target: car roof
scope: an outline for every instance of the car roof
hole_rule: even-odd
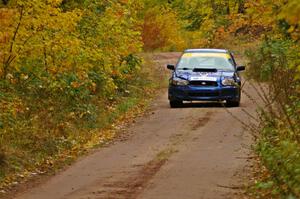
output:
[[[229,51],[225,49],[214,49],[205,48],[201,49],[187,49],[183,52],[186,53],[229,53]]]

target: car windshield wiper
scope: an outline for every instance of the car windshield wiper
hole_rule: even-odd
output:
[[[195,68],[194,67],[193,72],[216,72],[219,71],[215,68]]]
[[[189,68],[186,67],[182,68],[178,68],[178,70],[192,70],[192,68]]]

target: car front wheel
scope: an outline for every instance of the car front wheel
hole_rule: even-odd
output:
[[[239,107],[240,105],[240,100],[236,101],[228,100],[226,100],[226,106],[229,107]]]
[[[178,108],[182,107],[183,103],[182,101],[176,101],[170,100],[169,103],[170,103],[170,107],[173,108]]]

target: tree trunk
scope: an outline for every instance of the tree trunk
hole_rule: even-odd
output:
[[[210,3],[211,1],[211,6],[214,13],[215,11],[216,13],[217,9],[216,5],[215,0],[211,0]]]
[[[230,5],[229,1],[231,0],[229,0],[225,1],[226,14],[229,15],[230,13]]]
[[[9,0],[2,0],[3,4],[6,5],[8,4]]]
[[[245,0],[238,0],[238,13],[240,14],[244,14],[245,12]]]
[[[216,18],[218,10],[217,11],[217,7],[215,1],[216,0],[210,0],[212,11],[212,15],[214,19]]]

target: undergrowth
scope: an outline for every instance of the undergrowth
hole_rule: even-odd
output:
[[[104,144],[114,138],[116,134],[111,125],[117,126],[133,117],[144,109],[149,101],[155,94],[155,90],[162,86],[160,83],[163,77],[153,65],[147,61],[142,63],[140,57],[138,64],[143,65],[143,70],[136,70],[132,72],[132,78],[128,81],[123,80],[116,92],[108,97],[103,96],[101,92],[94,91],[89,89],[89,85],[71,86],[77,82],[76,76],[65,76],[58,80],[57,84],[65,86],[59,88],[47,84],[47,82],[32,77],[21,84],[13,84],[4,80],[0,82],[0,102],[1,106],[0,121],[1,128],[0,135],[0,187],[4,188],[29,176],[33,173],[39,172],[43,173],[61,166],[72,161],[83,152],[90,148]],[[91,78],[97,78],[96,74],[92,74]]]
[[[257,80],[259,85],[265,85],[256,90],[261,97],[263,104],[260,110],[261,126],[259,126],[260,133],[257,142],[255,146],[255,150],[259,157],[261,164],[260,166],[262,170],[258,181],[252,189],[257,190],[252,193],[255,197],[262,198],[300,198],[300,125],[300,91],[299,72],[296,67],[300,64],[299,47],[297,43],[289,39],[280,39],[267,37],[255,51],[248,51],[248,56],[250,63],[249,76]]]

